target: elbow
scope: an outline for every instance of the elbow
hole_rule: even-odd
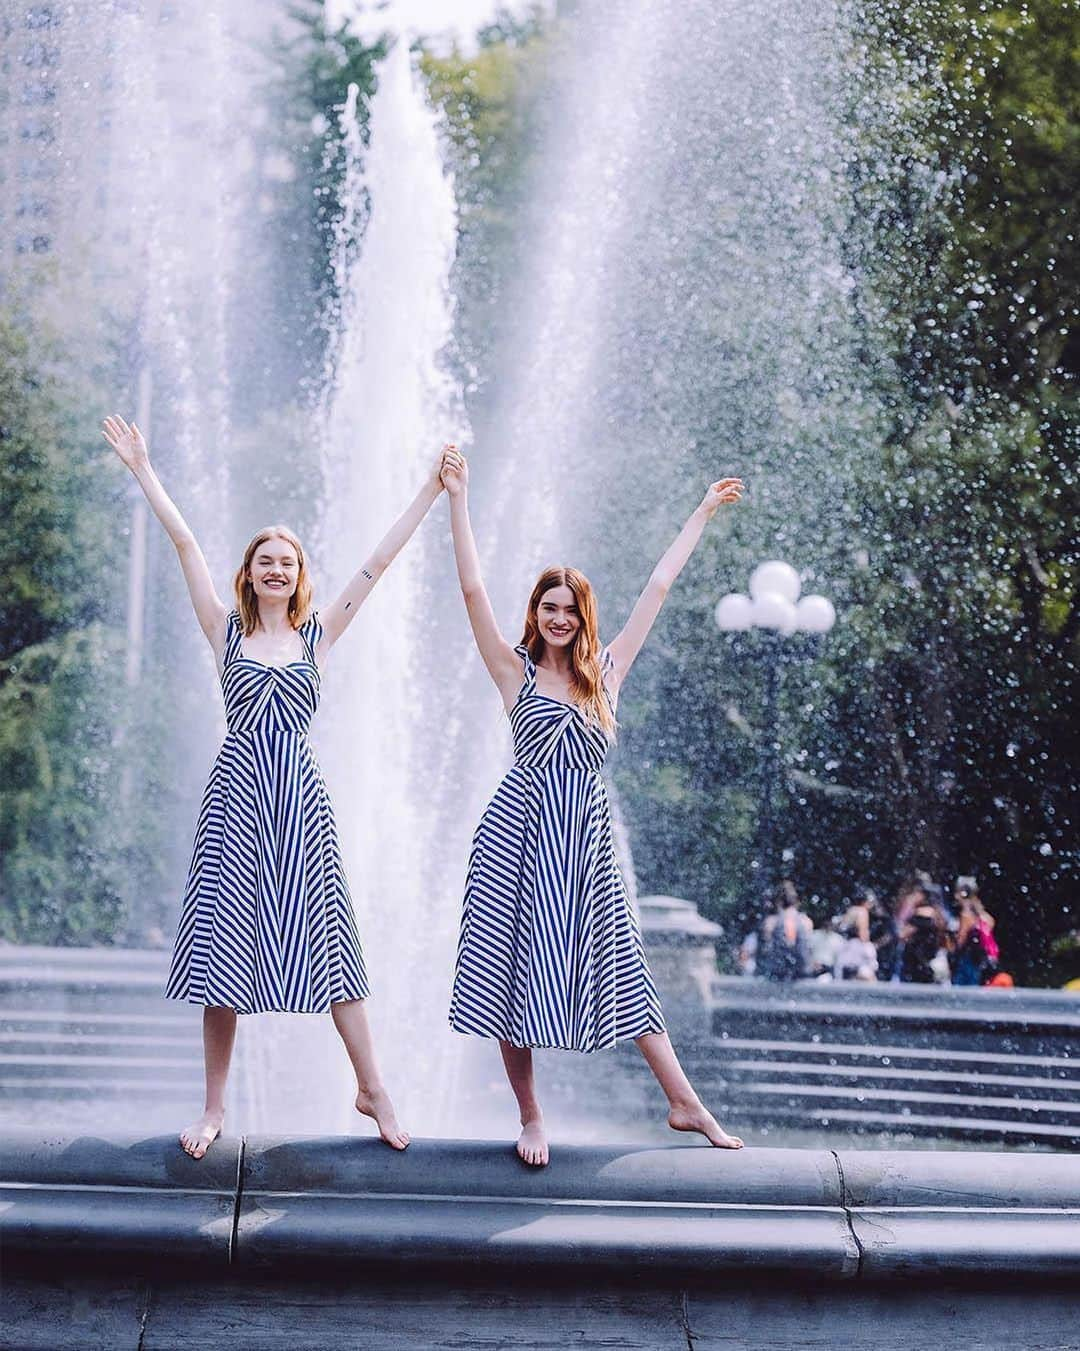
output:
[[[468,602],[478,599],[482,596],[484,588],[480,581],[471,579],[461,579],[460,585],[464,599]]]
[[[188,528],[182,528],[172,533],[172,539],[178,554],[183,557],[196,551],[198,546],[194,535]]]
[[[674,578],[659,570],[655,570],[650,578],[650,588],[663,599],[669,594]]]

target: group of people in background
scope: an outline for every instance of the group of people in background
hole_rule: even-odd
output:
[[[943,887],[920,871],[903,882],[891,907],[870,887],[861,888],[843,911],[819,928],[803,910],[797,888],[789,878],[781,882],[770,898],[770,909],[758,926],[745,936],[738,953],[739,971],[779,982],[807,979],[924,984],[950,984],[958,986],[1012,985],[1011,977],[1001,969],[994,917],[982,902],[974,876],[957,877],[950,902]]]

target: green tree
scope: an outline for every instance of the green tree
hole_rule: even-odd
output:
[[[111,938],[122,923],[119,850],[105,828],[107,808],[117,785],[112,741],[117,720],[108,691],[117,689],[120,650],[107,621],[115,602],[123,546],[111,524],[117,508],[114,481],[98,472],[99,453],[85,442],[85,426],[72,395],[51,372],[56,355],[6,315],[0,321],[0,485],[11,508],[0,543],[0,564],[7,579],[0,620],[0,933],[7,939],[55,943],[99,942]]]

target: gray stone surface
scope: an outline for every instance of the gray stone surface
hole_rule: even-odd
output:
[[[107,1259],[152,1274],[181,1261],[236,1271],[312,1272],[429,1269],[582,1271],[688,1278],[692,1273],[755,1278],[773,1273],[798,1282],[979,1276],[1012,1271],[1051,1280],[1080,1275],[1080,1157],[775,1150],[716,1151],[693,1145],[666,1149],[562,1148],[546,1171],[527,1170],[506,1147],[474,1142],[416,1141],[403,1156],[370,1139],[223,1139],[200,1164],[185,1157],[172,1139],[116,1140],[37,1138],[25,1131],[0,1136],[0,1240],[5,1258],[30,1262],[60,1253],[75,1271]]]
[[[245,1138],[244,1192],[307,1191],[344,1195],[376,1192],[478,1197],[670,1203],[764,1205],[795,1207],[840,1205],[840,1188],[834,1157],[830,1152],[781,1149],[716,1150],[689,1141],[664,1148],[575,1146],[556,1148],[554,1166],[536,1171],[521,1164],[512,1146],[470,1141],[417,1140],[401,1155],[372,1140],[344,1141],[338,1137],[285,1139],[255,1135]]]
[[[845,1204],[854,1208],[878,1207],[897,1208],[923,1207],[1080,1209],[1080,1155],[1008,1154],[993,1152],[958,1151],[949,1153],[842,1150],[839,1155],[842,1163]]]
[[[793,1290],[780,1284],[724,1293],[687,1293],[688,1351],[880,1351],[926,1351],[963,1346],[964,1351],[1075,1351],[1080,1342],[1080,1297],[1074,1292],[1053,1290],[944,1288],[922,1281],[877,1288],[870,1286]]]
[[[501,1282],[434,1279],[296,1282],[212,1277],[143,1280],[56,1273],[42,1279],[7,1273],[0,1289],[0,1310],[6,1351],[286,1351],[361,1348],[365,1351],[559,1351],[571,1347],[591,1351],[860,1351],[902,1351],[960,1345],[970,1351],[1077,1351],[1080,1297],[1072,1291],[1001,1286],[992,1290],[933,1286],[921,1281],[878,1288],[863,1285],[788,1287],[784,1282],[728,1284],[713,1288],[599,1283],[590,1272],[574,1283],[551,1284],[526,1268]]]
[[[860,1209],[851,1211],[851,1223],[862,1253],[860,1275],[866,1280],[894,1280],[909,1277],[931,1282],[968,1276],[984,1281],[997,1277],[1016,1280],[1028,1277],[1077,1281],[1080,1276],[1080,1210],[1064,1211],[1011,1209],[1000,1211],[981,1207],[973,1210],[953,1209]]]

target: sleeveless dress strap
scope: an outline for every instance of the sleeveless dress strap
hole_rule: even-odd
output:
[[[315,650],[321,640],[324,631],[316,611],[311,614],[301,627],[300,631],[311,660],[312,664],[317,664]]]
[[[526,645],[520,644],[513,649],[522,659],[524,672],[521,690],[530,690],[535,687],[536,667]]]
[[[234,609],[228,613],[226,621],[226,642],[222,662],[223,666],[236,659],[240,654],[243,638],[239,611]]]
[[[618,696],[612,691],[607,682],[607,678],[614,669],[614,662],[609,649],[605,647],[601,651],[599,662],[604,691],[613,710]]]

